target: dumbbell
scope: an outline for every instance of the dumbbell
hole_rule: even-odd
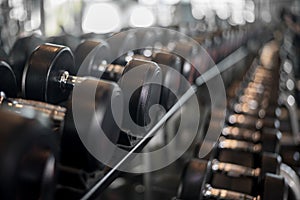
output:
[[[90,54],[93,54],[88,57],[93,56],[93,59],[97,59],[97,55],[99,55],[98,51],[101,51],[102,58],[107,58],[108,63],[112,62],[115,64],[125,65],[129,61],[128,58],[133,56],[133,54],[142,54],[145,49],[137,49],[137,45],[144,47],[149,47],[153,48],[156,39],[154,31],[146,31],[140,30],[136,32],[126,32],[114,34],[102,35],[91,33],[92,34],[87,34],[83,36],[84,41],[79,45],[77,47],[74,53],[75,61],[75,71],[79,69],[80,66],[86,57]],[[123,52],[128,52],[125,50],[131,50],[130,55]],[[110,51],[110,55],[117,57],[112,59],[108,54]],[[122,51],[124,55],[120,55]],[[106,54],[105,56],[102,54]],[[109,60],[114,59],[116,60]]]
[[[161,51],[153,51],[151,57],[147,57],[143,55],[134,55],[132,58],[152,61],[158,64],[162,71],[162,75],[163,83],[160,101],[160,104],[168,111],[176,101],[176,94],[172,94],[169,88],[173,88],[177,93],[178,96],[184,92],[187,88],[184,84],[179,75],[182,71],[182,66],[181,59],[177,56],[173,54],[167,52]],[[75,60],[75,67],[77,72],[84,61],[88,63],[92,60],[97,60],[96,63],[100,63],[104,61],[110,61],[109,52],[110,49],[108,44],[94,41],[83,41],[77,48],[74,54]],[[99,69],[92,68],[89,72],[91,75],[97,77],[99,73]],[[167,69],[169,67],[175,70]]]
[[[108,45],[103,44],[102,46],[100,41],[87,40],[78,45],[74,52],[75,64],[74,74],[77,74],[78,71],[85,59],[94,60],[92,59],[97,59],[97,55],[101,54],[103,59],[108,58],[109,50],[109,49]],[[105,54],[107,55],[102,55]]]
[[[21,87],[21,82],[23,70],[26,63],[26,61],[29,56],[34,50],[36,47],[44,43],[43,39],[39,36],[35,35],[29,35],[31,36],[22,37],[18,39],[17,40],[10,51],[9,56],[9,64],[11,65],[16,77],[17,82],[19,90]]]
[[[168,110],[177,102],[176,95],[181,96],[188,88],[187,84],[183,81],[181,76],[182,70],[182,63],[180,58],[176,55],[170,53],[164,52],[154,52],[153,56],[152,57],[152,61],[156,63],[160,66],[162,70],[163,80],[162,90],[160,99],[160,104],[167,110]],[[176,93],[175,95],[169,88],[173,88]],[[169,69],[166,67],[169,67],[173,69]]]
[[[242,114],[233,114],[231,113],[227,116],[226,121],[227,123],[231,125],[240,127],[245,128],[260,130],[263,128],[271,128],[278,129],[280,126],[280,121],[278,120],[279,119],[266,117],[262,119],[248,115]]]
[[[193,83],[195,79],[199,74],[191,63],[188,62],[184,59],[188,58],[190,60],[195,60],[196,57],[199,56],[197,47],[195,47],[192,43],[185,41],[186,42],[181,41],[183,42],[176,42],[174,48],[172,49],[173,48],[169,49],[172,51],[173,50],[178,53],[181,57],[182,61],[182,73],[184,77],[186,77],[190,83]]]
[[[279,142],[281,138],[281,132],[275,129],[271,129],[259,131],[255,130],[238,127],[230,126],[225,126],[222,131],[222,136],[223,136],[228,139],[234,139],[238,140],[251,142],[257,144],[257,143],[261,143],[263,152],[269,152],[278,153],[279,151]]]
[[[17,98],[7,98],[5,94],[6,93],[0,92],[0,108],[11,111],[17,113],[22,116],[30,118],[34,118],[42,125],[49,128],[57,135],[58,139],[59,139],[62,132],[66,110],[64,107],[58,106],[53,105],[42,102]]]
[[[56,178],[56,167],[58,148],[57,140],[51,130],[42,125],[33,118],[27,118],[1,108],[0,111],[0,136],[1,140],[0,151],[0,173],[1,177],[0,184],[0,198],[4,200],[19,199],[53,199],[54,197]]]
[[[93,84],[97,83],[96,96],[96,108],[99,110],[95,113],[103,115],[99,119],[104,119],[99,123],[107,129],[108,137],[113,143],[116,143],[119,135],[120,129],[115,123],[110,107],[113,90],[117,88],[117,85],[111,82],[95,79],[89,79],[71,76],[68,72],[70,68],[74,67],[72,54],[67,47],[55,45],[42,45],[35,50],[29,59],[24,71],[23,80],[23,95],[28,98],[33,99],[56,103],[66,100],[74,84],[74,81],[85,81],[85,84]],[[124,67],[116,65],[110,65],[104,69],[104,76],[108,79],[117,81],[123,75],[135,67],[141,66],[144,70],[142,77],[131,81],[127,80],[121,80],[120,84],[121,88],[126,88],[129,84],[133,85],[138,84],[137,81],[141,82],[140,87],[130,98],[131,101],[129,107],[130,114],[134,122],[141,126],[149,125],[150,119],[147,113],[151,106],[159,103],[160,93],[160,88],[155,89],[155,86],[146,83],[151,82],[159,83],[161,80],[161,71],[157,64],[150,62],[146,62],[139,60],[132,60]],[[69,137],[81,144],[77,134],[74,134],[75,128],[72,113],[71,99],[69,100],[66,118],[66,123],[62,142],[68,146]],[[85,106],[90,107],[94,102],[85,102],[80,109],[86,109]],[[62,147],[68,150],[72,151],[72,148]],[[76,150],[82,148],[76,146]],[[76,141],[73,137],[77,137]]]
[[[263,104],[255,99],[251,99],[247,98],[249,100],[244,100],[241,102],[235,99],[231,101],[229,106],[232,110],[234,113],[255,116],[260,118],[264,118],[265,116],[272,117],[274,118],[279,116],[280,110],[279,106],[277,107],[274,105],[269,105],[267,106]]]
[[[69,48],[62,46],[45,44],[38,47],[29,58],[24,70],[22,81],[22,93],[24,97],[32,99],[44,101],[52,103],[57,103],[67,99],[71,90],[74,86],[74,82],[78,81],[82,78],[73,76],[69,73],[74,67],[73,56]],[[144,77],[136,81],[145,82],[151,80],[159,80],[161,75],[159,67],[154,62],[146,62],[139,60],[133,60],[124,67],[117,65],[107,65],[103,71],[103,76],[111,80],[118,81],[121,76],[135,67],[142,65],[145,69]],[[137,100],[140,105],[148,105],[147,102],[158,101],[158,97],[153,97],[150,85],[144,85],[142,89],[143,91],[143,95],[147,94],[145,99]],[[155,91],[155,96],[161,91]]]
[[[50,37],[46,39],[46,42],[54,44],[66,46],[70,48],[73,53],[79,44],[80,44],[81,40],[80,38],[70,34],[64,33],[66,34],[64,34],[57,36]]]
[[[250,180],[254,180],[262,173],[258,167],[254,169],[228,163],[221,163],[217,161],[208,162],[208,161],[197,159],[192,159],[185,167],[182,174],[181,181],[178,191],[178,198],[184,200],[190,200],[199,199],[203,200],[210,199],[214,199],[235,200],[242,199],[257,200],[261,199],[265,200],[277,199],[284,199],[287,192],[287,188],[284,179],[280,176],[274,174],[266,173],[261,181],[254,181],[250,185],[248,189],[251,192],[245,192],[239,187],[244,187],[249,184]],[[227,178],[225,174],[229,173],[233,173],[229,176],[236,176],[235,178],[231,179],[221,185],[214,185],[211,181],[211,177],[215,174],[219,174]]]

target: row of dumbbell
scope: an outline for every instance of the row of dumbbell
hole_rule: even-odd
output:
[[[20,76],[25,77],[23,83],[28,86],[28,92],[24,93],[26,98],[54,103],[58,103],[67,100],[74,80],[79,78],[70,75],[71,71],[67,71],[66,68],[70,69],[74,66],[74,62],[72,54],[69,48],[55,45],[41,45],[29,56],[25,69],[20,69],[17,71],[26,71]],[[13,99],[3,96],[2,107],[20,113],[30,114],[35,113],[39,116],[43,116],[47,115],[49,119],[37,117],[41,121],[56,131],[60,132],[59,130],[64,129],[61,139],[60,150],[60,164],[85,171],[90,173],[96,170],[103,169],[103,165],[96,160],[86,151],[77,135],[72,117],[71,99],[67,105],[67,112],[65,126],[62,127],[65,111],[63,108],[52,106],[48,104],[20,99]],[[97,97],[96,101],[98,105],[102,105],[98,113],[104,113],[104,117],[100,117],[105,125],[109,130],[109,137],[115,144],[118,139],[120,130],[113,121],[110,111],[105,109],[109,107],[111,101],[109,97],[116,85],[110,82],[90,79],[91,82],[97,84]],[[120,78],[123,72],[142,64],[146,64],[144,71],[147,72],[144,78],[150,81],[155,78],[154,74],[160,77],[162,72],[158,65],[152,62],[132,60],[125,67],[114,65],[110,65],[114,67],[108,67],[105,69],[113,71],[106,71],[107,79],[112,80],[111,74],[116,78]],[[13,71],[7,63],[2,62],[1,74],[4,78],[0,88],[12,96],[17,96],[17,91],[11,91],[18,87],[14,76],[15,68]],[[143,97],[144,101],[139,100],[142,95],[137,95],[135,102],[148,106],[150,101],[155,101],[155,103],[159,103],[160,92],[159,88],[153,89],[144,87],[143,92],[143,96],[147,90],[152,92]],[[169,54],[156,54],[167,65],[176,69],[181,67],[180,61],[175,57]],[[143,125],[147,123],[144,116],[139,116],[143,113],[147,113],[148,108],[142,107],[143,110],[133,110],[133,112],[137,112],[141,114],[136,116],[137,122]],[[85,183],[75,183],[71,181],[72,186],[82,184],[80,187]],[[60,120],[57,121],[57,113],[60,113]],[[55,179],[54,174],[51,178],[51,183]],[[84,102],[88,106],[93,103]],[[15,151],[22,151],[18,147]],[[132,84],[127,81],[127,85]],[[137,108],[142,106],[135,105]],[[59,80],[54,83],[53,80]],[[31,77],[26,80],[27,76]],[[21,152],[27,153],[27,151],[23,151]]]
[[[117,143],[121,130],[114,121],[113,116],[109,110],[110,106],[112,93],[115,91],[121,92],[120,87],[109,81],[75,77],[70,75],[66,68],[73,66],[73,58],[70,49],[66,47],[54,45],[42,45],[33,52],[28,61],[28,64],[25,69],[27,74],[24,73],[23,77],[28,77],[24,83],[28,86],[25,95],[26,99],[34,99],[54,103],[62,102],[67,100],[76,79],[80,83],[97,84],[96,97],[96,101],[97,113],[102,114],[97,119],[104,119],[99,123],[106,127],[105,131],[108,137],[112,142]],[[82,170],[86,172],[92,172],[96,170],[103,170],[103,166],[86,151],[77,134],[75,125],[73,121],[71,100],[66,104],[67,110],[63,134],[60,137],[60,164]],[[148,125],[150,119],[146,114],[150,104],[158,104],[160,101],[161,92],[159,87],[152,86],[141,84],[142,87],[134,97],[133,101],[130,106],[134,120],[141,126]],[[123,72],[142,65],[144,73],[142,79],[128,80],[124,80],[119,86],[126,88],[126,85],[137,84],[141,81],[151,81],[155,80],[162,81],[162,71],[156,63],[147,61],[135,60],[130,60],[125,67],[112,65],[115,68],[109,67],[105,68],[114,70],[118,67],[113,73],[117,75],[116,78],[120,78]],[[61,108],[35,102],[29,102],[25,100],[7,98],[3,97],[2,108],[7,107],[17,112],[22,109],[25,113],[28,106],[36,110],[41,110],[47,113],[56,113],[59,109],[64,114]],[[93,102],[85,102],[81,104],[83,107],[77,109],[89,109],[86,107],[92,107]],[[52,127],[57,130],[57,122],[53,121],[51,117],[50,123],[56,126]],[[7,65],[5,69],[8,75],[13,71]],[[1,86],[4,87],[9,86],[14,83],[10,82]],[[36,104],[41,105],[38,109],[36,109]],[[60,80],[65,77],[65,81]],[[56,82],[51,82],[54,80],[59,80]],[[161,86],[161,81],[157,83]],[[172,58],[168,61],[173,62]],[[112,74],[108,71],[107,74]],[[89,127],[89,124],[84,125]],[[10,88],[3,88],[7,90]],[[51,77],[48,77],[49,73]],[[97,116],[91,116],[96,118]]]
[[[61,103],[67,107],[67,112],[64,108],[30,100],[7,98],[2,94],[2,108],[21,113],[26,117],[37,118],[39,122],[58,133],[63,130],[63,135],[55,134],[59,137],[60,145],[60,164],[87,172],[91,172],[104,168],[104,166],[96,160],[86,151],[78,137],[73,120],[71,100],[67,101],[71,90],[74,86],[74,82],[90,81],[89,84],[97,84],[97,105],[101,105],[97,113],[103,113],[101,124],[105,124],[109,133],[108,138],[118,144],[119,135],[124,132],[115,124],[108,106],[112,100],[106,97],[112,94],[114,90],[117,86],[111,82],[105,80],[113,81],[118,81],[123,74],[131,69],[143,64],[147,73],[142,81],[163,80],[169,72],[161,69],[156,63],[147,61],[149,58],[144,61],[134,59],[126,63],[124,67],[120,65],[111,65],[103,70],[103,80],[87,79],[73,76],[74,72],[74,60],[70,49],[63,46],[45,44],[37,47],[29,56],[30,50],[26,52],[27,46],[35,45],[31,43],[29,38],[17,42],[16,48],[21,51],[22,56],[18,57],[18,53],[10,53],[18,59],[21,58],[23,63],[25,59],[27,64],[15,64],[19,62],[14,61],[13,56],[8,59],[3,59],[1,67],[1,89],[7,93],[9,97],[19,96],[21,91],[24,98],[53,103]],[[138,125],[147,125],[150,120],[148,116],[143,113],[147,113],[150,106],[159,103],[165,105],[166,109],[170,108],[176,100],[173,96],[165,95],[167,91],[161,92],[161,88],[142,88],[133,100],[132,117]],[[151,58],[158,63],[167,65],[181,72],[183,67],[182,59],[165,52],[155,52]],[[82,63],[84,59],[83,55],[87,55],[89,51],[98,50],[99,43],[85,42],[82,47],[89,47],[87,51],[81,50],[79,55]],[[126,85],[136,84],[128,81],[121,82],[120,88],[126,88]],[[46,177],[49,183],[53,184],[55,177],[53,172],[51,177]],[[24,155],[28,152],[17,147],[16,151],[20,151],[19,154]],[[49,143],[50,149],[57,151],[57,145]],[[29,144],[21,138],[16,140],[25,145]],[[3,61],[10,60],[13,65],[12,69],[8,64]],[[51,153],[51,162],[56,159],[55,153]],[[78,187],[78,183],[70,182],[65,184],[73,184],[74,187]],[[142,97],[141,90],[144,96],[146,90],[148,98]],[[180,86],[179,83],[170,82],[166,84],[175,84]],[[3,130],[10,124],[3,124]],[[84,106],[93,104],[85,102]],[[91,72],[98,72],[97,68]],[[44,176],[35,176],[44,179]],[[147,105],[147,107],[138,106],[140,105]],[[25,52],[29,54],[23,57]],[[3,169],[3,173],[8,172]],[[20,195],[21,193],[11,193]],[[17,162],[13,163],[17,166]],[[173,77],[177,75],[172,74]]]
[[[37,46],[47,42],[63,45],[70,47],[75,57],[75,63],[74,74],[76,74],[84,59],[94,48],[108,38],[114,34],[103,35],[95,34],[87,34],[81,37],[77,37],[70,35],[66,35],[44,39],[41,37],[34,35],[18,39],[12,48],[8,56],[2,55],[1,59],[10,63],[16,74],[17,82],[20,86],[21,82],[22,70],[26,62],[26,58],[30,55]],[[196,56],[198,50],[188,41],[179,42],[183,36],[173,31],[159,31],[155,29],[153,30],[149,30],[133,32],[125,32],[114,35],[113,39],[108,42],[110,46],[110,55],[121,56],[121,58],[114,60],[114,64],[126,65],[126,55],[118,55],[125,49],[129,50],[138,49],[139,46],[161,48],[166,49],[169,51],[175,51],[187,57]],[[242,44],[246,42],[248,38],[253,36],[253,32],[246,28],[244,29],[232,30],[224,31],[220,33],[210,34],[200,38],[195,38],[207,51],[212,58],[216,62],[220,60]],[[108,54],[101,56],[109,60]],[[176,40],[177,45],[169,45]],[[188,80],[195,78],[194,76]]]
[[[296,173],[299,177],[300,173],[299,172],[300,160],[298,156],[299,152],[299,144],[300,140],[299,131],[299,119],[298,115],[299,99],[299,94],[298,90],[296,74],[297,69],[297,64],[294,59],[293,50],[292,46],[288,46],[285,38],[280,48],[281,66],[280,80],[281,81],[279,86],[282,92],[282,96],[287,98],[285,105],[287,109],[289,114],[287,118],[291,121],[290,126],[291,131],[284,135],[285,137],[281,144],[281,148],[280,153],[282,157],[284,163],[290,166]]]
[[[227,120],[221,136],[215,148],[211,154],[209,160],[194,159],[187,164],[182,176],[182,182],[179,191],[179,199],[280,199],[284,199],[287,193],[284,180],[279,174],[278,176],[281,159],[278,154],[280,134],[273,123],[266,122],[267,117],[276,120],[276,99],[278,99],[276,93],[278,70],[278,63],[269,61],[276,59],[278,49],[272,44],[267,44],[262,51],[261,58],[272,55],[272,59],[267,62],[260,59],[259,63],[255,62],[253,64],[246,74],[237,92],[237,96],[229,105],[228,109],[230,114],[226,116]]]

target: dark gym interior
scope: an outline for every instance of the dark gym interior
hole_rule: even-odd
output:
[[[0,200],[215,200],[300,200],[300,10],[300,0],[26,0],[0,0]]]

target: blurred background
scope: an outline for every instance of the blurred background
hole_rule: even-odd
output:
[[[22,0],[0,0],[1,10],[0,22],[1,36],[1,41],[7,52],[20,34],[35,32],[47,36],[47,37],[67,33],[78,35],[91,32],[102,33],[117,32],[124,28],[158,26],[164,27],[177,26],[181,32],[185,32],[194,30],[213,31],[221,27],[238,26],[257,22],[274,24],[278,22],[280,10],[284,7],[290,7],[296,13],[299,9],[299,1],[289,0],[282,0],[278,1],[272,0],[118,0],[40,0],[42,1],[32,0],[28,1]]]

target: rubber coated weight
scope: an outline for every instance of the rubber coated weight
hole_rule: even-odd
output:
[[[0,146],[0,173],[1,177],[0,184],[0,198],[4,200],[19,199],[23,200],[28,199],[43,199],[48,200],[53,199],[56,175],[56,161],[58,146],[54,135],[50,130],[39,124],[36,120],[22,117],[14,113],[2,110],[0,110],[0,137],[1,141]]]
[[[111,50],[112,59],[114,59],[112,62],[113,64],[126,65],[127,61],[126,60],[127,52],[132,51],[136,49],[136,39],[135,34],[129,31],[124,31],[126,32],[121,32],[114,35],[106,40]]]
[[[58,44],[56,45],[61,45],[69,47],[72,51],[73,53],[79,44],[80,44],[81,40],[81,39],[75,36],[68,34],[63,34],[63,35],[51,37],[47,39],[48,44],[49,43]]]
[[[4,61],[0,61],[0,91],[4,92],[8,97],[16,97],[17,95],[18,90],[17,87],[17,83],[15,75],[10,66]]]
[[[22,95],[27,98],[43,101],[51,103],[58,103],[67,99],[69,95],[70,91],[66,89],[61,89],[59,82],[58,77],[60,77],[62,72],[66,71],[70,72],[74,71],[74,62],[73,55],[71,51],[68,47],[57,45],[52,45],[51,47],[45,44],[40,46],[31,54],[25,67],[22,79]]]
[[[21,83],[22,75],[27,59],[35,49],[36,48],[40,45],[44,43],[44,41],[38,36],[33,34],[29,36],[20,38],[15,42],[9,54],[9,61],[10,65],[11,65],[16,77],[18,86],[18,89],[21,90]]]
[[[182,65],[181,60],[178,56],[168,53],[159,52],[154,54],[152,61],[156,62],[160,67],[162,69],[163,79],[162,89],[160,102],[163,107],[167,110],[168,110],[175,104],[177,100],[175,94],[168,88],[172,88],[177,92],[177,96],[178,95],[182,94],[182,90],[185,89],[180,87],[182,87],[181,78],[180,74],[182,70]],[[171,68],[177,71],[174,71],[168,68]]]
[[[261,174],[263,175],[267,173],[269,173],[278,174],[280,170],[280,165],[282,161],[281,157],[277,154],[273,153],[264,153],[262,154],[261,169]]]
[[[193,158],[185,167],[181,178],[181,182],[179,188],[179,192],[178,197],[181,199],[188,200],[192,200],[199,199],[201,194],[201,191],[204,185],[208,166],[208,162],[204,160],[194,159]]]
[[[115,121],[111,108],[111,102],[116,102],[119,106],[122,102],[122,92],[116,83],[101,80],[91,79],[87,79],[84,84],[87,86],[97,84],[96,94],[95,99],[86,99],[85,90],[80,97],[77,101],[85,102],[77,106],[78,110],[86,111],[87,110],[95,110],[92,116],[87,116],[92,118],[88,121],[91,123],[96,121],[100,126],[107,137],[113,144],[116,144],[119,137],[120,128]],[[72,99],[70,98],[67,104],[67,112],[65,120],[65,124],[63,133],[61,140],[61,162],[63,165],[70,166],[90,172],[103,169],[104,165],[102,164],[91,155],[83,145],[78,135],[73,116]],[[106,143],[99,141],[101,148],[105,148]],[[107,154],[111,154],[114,152],[107,152]],[[119,110],[120,114],[123,111]],[[96,104],[94,108],[94,104]]]
[[[287,200],[288,194],[288,188],[285,182],[284,178],[278,175],[267,173],[264,181],[263,194],[263,200]]]
[[[85,60],[86,58],[88,61],[84,63],[88,63],[87,64],[90,62],[96,62],[93,60],[98,58],[96,57],[98,54],[97,46],[101,44],[101,42],[93,41],[87,41],[89,40],[82,42],[76,49],[74,53],[75,63],[75,73],[76,75],[78,71],[82,64]],[[89,74],[92,75],[92,74],[93,73]]]
[[[123,76],[131,70],[141,67],[143,72],[138,74],[139,77],[134,78],[129,80],[128,75],[126,79],[121,78],[120,82],[120,86],[124,94],[124,99],[130,99],[129,104],[129,110],[131,117],[134,121],[137,124],[144,127],[150,125],[151,127],[150,121],[153,125],[156,122],[152,121],[152,123],[149,115],[148,115],[150,108],[154,105],[159,104],[161,91],[162,75],[160,67],[156,63],[147,61],[139,60],[130,60],[125,67],[123,72]],[[131,94],[127,89],[135,86],[139,86],[135,92],[131,95]],[[125,120],[124,125],[128,124]],[[126,120],[126,118],[123,119]]]
[[[197,49],[193,44],[186,42],[177,42],[175,46],[173,51],[180,55],[182,59],[183,68],[182,73],[186,78],[187,78],[190,83],[192,83],[194,82],[195,74],[199,74],[198,73],[192,64],[193,63],[189,63],[186,59],[190,60],[188,61],[192,61],[194,60],[196,55],[197,55]],[[188,66],[190,67],[185,67]]]

